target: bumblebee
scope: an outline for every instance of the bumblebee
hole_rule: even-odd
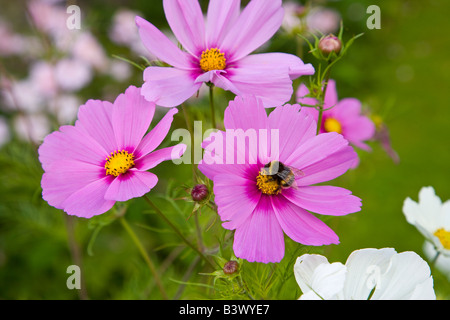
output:
[[[260,171],[262,175],[271,177],[275,182],[276,180],[281,188],[286,189],[292,187],[297,188],[296,180],[295,179],[300,176],[304,176],[304,173],[300,170],[286,165],[279,161],[271,161],[264,166]]]

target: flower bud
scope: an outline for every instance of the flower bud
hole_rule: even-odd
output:
[[[198,184],[194,186],[191,192],[191,196],[194,201],[199,202],[205,199],[206,199],[209,194],[209,191],[206,185],[202,184]]]
[[[232,260],[225,263],[225,264],[223,268],[223,272],[228,275],[233,274],[237,272],[239,268],[239,265],[237,261]]]
[[[340,39],[332,34],[329,35],[324,37],[319,41],[319,45],[318,46],[323,55],[327,56],[333,52],[336,54],[340,54],[338,53],[340,52],[342,47],[342,43]]]

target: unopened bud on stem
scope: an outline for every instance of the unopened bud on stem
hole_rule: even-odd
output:
[[[318,46],[323,55],[326,56],[330,55],[333,52],[338,55],[342,48],[342,44],[341,40],[337,37],[331,34],[330,35],[323,37],[320,41]]]
[[[194,201],[199,202],[206,199],[208,197],[209,193],[209,191],[206,185],[202,184],[198,184],[194,186],[191,192],[191,196]]]
[[[225,264],[223,268],[223,272],[228,275],[233,274],[237,272],[239,268],[239,265],[237,261],[232,260],[225,263]]]

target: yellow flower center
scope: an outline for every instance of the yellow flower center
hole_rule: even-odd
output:
[[[450,251],[450,231],[446,231],[445,229],[441,228],[440,228],[433,234],[437,237],[438,237],[441,243],[445,249],[449,249]]]
[[[124,150],[118,150],[113,152],[112,152],[110,156],[106,158],[106,162],[104,166],[106,170],[106,175],[112,175],[116,177],[120,174],[126,173],[129,169],[135,165],[134,160],[134,156],[131,152],[131,154]]]
[[[281,191],[281,187],[279,181],[274,176],[270,175],[262,175],[260,172],[257,178],[257,186],[259,190],[263,193],[269,195],[276,195],[280,193]]]
[[[219,49],[215,48],[211,48],[202,52],[202,53],[200,61],[200,66],[203,71],[206,72],[213,70],[224,70],[226,66],[226,61],[224,53],[222,53]]]
[[[324,123],[324,127],[325,131],[330,132],[336,132],[340,134],[342,133],[342,127],[339,121],[334,118],[327,118]]]

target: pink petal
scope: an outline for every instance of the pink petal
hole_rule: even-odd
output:
[[[138,158],[146,155],[156,149],[160,145],[167,135],[170,129],[171,125],[173,121],[173,116],[179,111],[175,108],[173,108],[168,111],[155,127],[144,137],[136,149],[136,157]]]
[[[330,108],[337,105],[338,101],[338,97],[336,87],[336,83],[334,80],[330,79],[328,82],[324,100],[324,107],[325,109]]]
[[[141,90],[131,85],[125,92],[124,94],[120,94],[115,101],[113,111],[112,120],[118,149],[129,149],[133,152],[141,141],[142,138],[148,129],[155,111],[155,104],[146,100],[141,94]]]
[[[162,61],[172,66],[183,69],[192,69],[192,57],[188,54],[182,51],[160,31],[153,25],[149,22],[142,18],[137,16],[135,20],[138,27],[140,37],[143,44],[147,49],[151,53],[157,57]]]
[[[240,0],[229,0],[225,1],[221,0],[210,0],[209,3],[207,15],[207,26],[206,30],[207,48],[213,48],[217,47],[223,40],[225,36],[238,19],[240,12]]]
[[[74,126],[62,126],[59,131],[54,132],[45,137],[43,144],[39,148],[39,159],[44,170],[47,171],[60,161],[69,159],[75,161],[83,162],[97,166],[101,166],[105,159],[109,154],[100,144],[84,131]]]
[[[80,107],[78,114],[78,120],[75,125],[78,128],[84,131],[93,138],[109,153],[117,149],[117,145],[112,124],[112,119],[113,105],[109,102],[97,100],[88,100],[85,104]]]
[[[361,199],[351,194],[351,191],[343,188],[331,186],[308,186],[306,187],[300,187],[297,189],[291,188],[287,190],[283,190],[283,196],[288,200],[300,207],[313,212],[316,213],[328,215],[345,215],[351,213],[357,212],[361,210]]]
[[[284,11],[281,5],[281,0],[252,0],[242,12],[238,19],[226,35],[220,48],[224,52],[226,52],[230,63],[238,60],[246,56],[266,42],[271,38],[280,27],[283,19]]]
[[[301,76],[306,75],[312,75],[315,71],[314,67],[310,64],[304,64],[302,60],[296,56],[291,54],[281,53],[264,53],[262,54],[254,54],[247,56],[236,62],[236,66],[241,68],[261,70],[263,69],[269,71],[275,69],[285,68],[285,72],[289,74],[291,81]]]
[[[75,192],[64,201],[61,205],[65,212],[70,215],[75,215],[79,217],[88,218],[101,214],[109,210],[114,205],[115,201],[107,200],[104,197],[107,189],[110,185],[111,179],[110,175],[103,178],[87,184],[86,186]]]
[[[197,0],[164,0],[163,2],[164,10],[167,20],[172,30],[176,37],[185,49],[197,58],[205,48],[205,28],[203,15],[199,4]]]
[[[316,123],[310,115],[302,109],[300,113],[300,105],[284,105],[276,108],[269,114],[269,126],[270,128],[279,130],[279,151],[280,155],[279,159],[282,160],[286,159],[296,150],[298,146],[302,144],[309,139],[313,138],[316,134]]]
[[[155,174],[145,171],[140,171],[131,169],[124,174],[121,174],[113,180],[106,192],[104,196],[106,200],[107,199],[117,201],[126,201],[133,198],[141,197],[147,193],[157,184],[158,180],[157,176]]]
[[[144,80],[145,82],[142,87],[142,93],[147,100],[155,102],[157,105],[165,107],[174,107],[179,105],[196,93],[201,87],[202,83],[194,83],[196,76],[193,76],[192,71],[188,71],[175,68],[163,67],[147,67],[144,72]]]
[[[203,141],[204,155],[198,166],[199,170],[210,179],[213,180],[216,174],[228,173],[252,180],[254,180],[258,174],[259,169],[257,165],[257,154],[253,152],[255,148],[249,148],[249,143],[243,143],[237,139],[231,139],[231,136],[227,139],[226,133],[222,131],[212,132],[209,137]],[[246,133],[240,132],[244,135]],[[253,164],[249,161],[253,161]]]
[[[274,212],[268,196],[263,196],[258,205],[248,219],[235,231],[233,249],[236,256],[240,258],[245,259],[250,262],[275,263],[281,261],[284,255],[285,248],[283,231],[278,221]]]
[[[302,244],[318,246],[332,244],[338,244],[339,242],[338,236],[322,221],[303,209],[291,203],[285,198],[282,196],[271,196],[272,203],[277,219],[283,230],[291,239]]]
[[[203,82],[205,83],[210,82],[214,84],[214,85],[223,89],[227,91],[230,91],[235,93],[240,91],[234,86],[234,84],[233,83],[229,81],[226,77],[226,72],[222,70],[212,70],[201,74],[195,79],[195,83],[199,83]]]
[[[263,104],[261,100],[252,95],[241,95],[243,96],[238,96],[232,101],[230,101],[228,106],[225,111],[224,118],[224,125],[227,130],[232,129],[240,129],[244,130],[253,129],[268,129],[268,118]]]
[[[141,171],[145,171],[155,167],[159,164],[164,161],[170,160],[179,159],[185,151],[187,147],[185,144],[178,144],[178,145],[166,148],[160,149],[149,154],[135,161],[135,168]]]
[[[50,205],[59,209],[63,209],[62,205],[66,199],[79,190],[83,188],[87,185],[100,179],[105,176],[105,169],[102,167],[79,161],[73,160],[59,159],[59,161],[53,162],[51,166],[47,167],[47,171],[43,174],[41,182],[42,192],[43,199],[47,201]]]
[[[353,118],[361,114],[361,103],[358,99],[354,98],[345,98],[336,103],[336,107],[330,110],[337,110],[336,113],[340,115],[341,122],[348,118]]]
[[[249,217],[259,202],[262,193],[257,189],[255,181],[252,181],[235,175],[225,174],[219,174],[214,177],[214,186],[215,202],[218,207],[218,213],[222,221],[228,221],[223,224],[223,227],[227,229],[236,229]]]
[[[279,69],[261,69],[247,68],[241,63],[238,68],[229,68],[225,76],[234,86],[238,91],[231,91],[237,95],[255,95],[262,100],[266,108],[279,106],[290,100],[291,96],[293,92],[292,83],[288,73],[283,68]]]
[[[285,162],[288,165],[303,171],[304,175],[296,181],[299,186],[303,186],[331,180],[345,173],[351,166],[354,162],[357,155],[353,148],[348,145],[348,141],[343,138],[343,136],[334,132],[320,134],[308,140],[297,148]]]
[[[358,116],[350,123],[343,123],[343,127],[345,124],[345,135],[346,139],[355,146],[364,150],[370,151],[372,149],[367,145],[363,141],[371,139],[375,134],[376,129],[374,123],[368,118],[364,116]]]

